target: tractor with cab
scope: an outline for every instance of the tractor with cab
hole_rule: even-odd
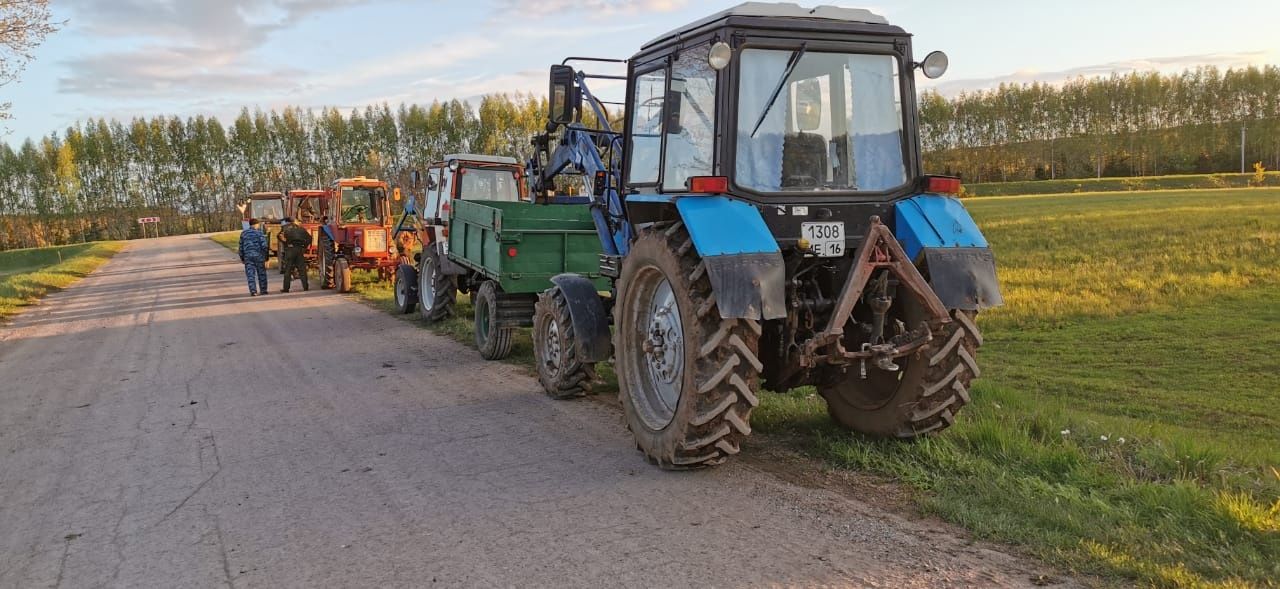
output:
[[[324,190],[296,189],[289,191],[286,195],[286,210],[289,217],[312,236],[312,242],[304,254],[309,267],[318,267],[319,242],[328,192]]]
[[[337,179],[327,190],[320,207],[321,223],[317,237],[321,287],[348,293],[352,287],[352,271],[359,269],[377,272],[382,280],[393,279],[396,269],[405,259],[391,238],[392,222],[389,188],[386,182],[362,177]]]
[[[278,237],[281,231],[281,223],[286,214],[285,194],[278,192],[253,192],[241,205],[242,221],[242,229],[248,229],[248,222],[252,219],[258,219],[262,223],[263,231],[266,235],[269,249],[268,262],[273,258],[279,259],[279,248]]]
[[[935,51],[917,62],[909,33],[868,10],[751,2],[720,12],[655,38],[627,60],[572,58],[550,68],[549,131],[534,138],[536,153],[529,165],[531,190],[541,195],[565,176],[590,188],[590,209],[602,253],[597,267],[611,285],[604,295],[591,275],[567,273],[555,277],[536,305],[533,340],[540,379],[552,397],[598,362],[613,361],[626,423],[647,460],[665,469],[687,469],[719,464],[739,452],[762,392],[814,386],[825,400],[833,421],[869,436],[909,439],[941,431],[954,423],[980,370],[975,358],[983,339],[975,321],[978,312],[1002,304],[993,252],[958,198],[959,179],[926,174],[922,168],[916,103],[916,74],[935,79],[948,68],[945,54]],[[588,87],[597,79],[626,79],[620,129],[610,126],[617,114]],[[577,69],[581,64],[626,69],[625,77]]]

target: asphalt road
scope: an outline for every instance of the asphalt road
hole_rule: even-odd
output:
[[[672,474],[651,468],[635,450],[616,409],[605,402],[547,400],[521,368],[483,361],[474,350],[328,291],[248,298],[242,268],[231,253],[201,236],[138,241],[94,274],[0,328],[0,587],[571,586],[1025,586],[1044,568],[963,539],[936,523],[909,521],[830,490],[801,487],[741,461],[708,471]]]

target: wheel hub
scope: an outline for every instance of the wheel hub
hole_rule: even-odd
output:
[[[654,292],[649,305],[647,335],[642,345],[646,364],[660,402],[669,411],[673,413],[679,401],[684,365],[684,338],[674,294],[668,281],[664,279]]]
[[[548,369],[554,373],[558,372],[561,360],[560,335],[558,321],[552,319],[548,324],[544,338],[544,351],[545,363]]]

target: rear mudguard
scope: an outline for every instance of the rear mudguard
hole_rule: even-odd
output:
[[[895,235],[912,261],[924,271],[934,292],[947,308],[975,311],[1003,305],[1003,301],[996,275],[994,256],[978,227],[963,205],[956,199],[938,195],[924,194],[899,202],[895,207]]]
[[[467,268],[453,261],[444,251],[443,242],[437,241],[427,245],[437,254],[436,258],[439,262],[441,274],[447,276],[459,276],[467,273]]]
[[[766,225],[758,209],[749,204],[722,196],[630,195],[627,204],[673,204],[691,237],[693,245],[705,264],[721,318],[773,319],[785,317],[785,267],[778,243]]]
[[[589,363],[607,361],[612,355],[608,313],[591,279],[575,274],[560,274],[550,280],[560,288],[566,299],[574,332],[578,357],[580,361]]]

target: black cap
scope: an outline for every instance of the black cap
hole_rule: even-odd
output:
[[[250,226],[259,224],[261,222],[256,218],[251,218],[249,221]]]

